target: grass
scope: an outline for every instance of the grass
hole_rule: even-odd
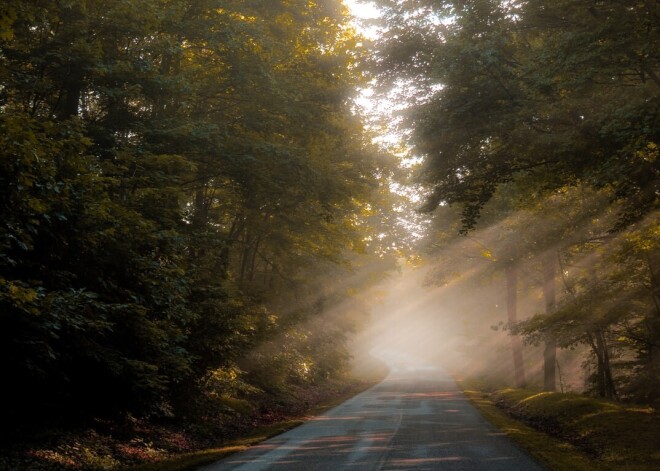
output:
[[[488,420],[502,430],[546,467],[554,471],[585,470],[649,471],[660,469],[660,414],[651,408],[626,405],[579,395],[510,389],[487,393],[469,383],[460,382],[466,394]]]
[[[509,436],[522,448],[526,450],[541,463],[551,470],[558,471],[590,471],[598,468],[596,462],[576,447],[567,442],[552,437],[514,418],[495,405],[489,395],[481,391],[465,390],[464,392],[480,411],[486,419]]]

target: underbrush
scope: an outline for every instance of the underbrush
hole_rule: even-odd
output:
[[[0,471],[28,470],[33,471],[94,471],[128,469],[181,471],[219,459],[228,454],[276,434],[301,423],[304,416],[340,402],[368,387],[371,383],[357,380],[332,380],[322,384],[293,387],[284,394],[262,397],[260,401],[251,403],[233,398],[224,398],[206,413],[183,420],[161,422],[127,417],[122,420],[95,420],[86,426],[75,429],[59,429],[41,430],[27,438],[22,438],[2,445],[0,449]]]

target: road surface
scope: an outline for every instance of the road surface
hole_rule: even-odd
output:
[[[209,466],[203,467],[199,471],[247,471],[278,470],[286,471],[363,470],[439,470],[540,471],[544,469],[483,418],[460,391],[451,377],[439,369],[430,367],[397,366],[383,382],[324,414],[317,417],[294,429]]]

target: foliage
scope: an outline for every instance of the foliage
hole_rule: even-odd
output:
[[[516,329],[532,343],[545,343],[548,350],[586,345],[591,353],[585,364],[591,378],[589,388],[597,395],[655,401],[660,377],[658,373],[658,248],[653,235],[657,229],[659,173],[657,147],[660,136],[658,114],[660,58],[657,47],[660,29],[656,2],[513,1],[485,0],[454,1],[382,0],[384,33],[373,58],[373,72],[380,86],[411,89],[405,121],[413,152],[424,159],[418,178],[428,189],[429,195],[422,210],[437,214],[437,225],[428,243],[441,264],[434,277],[443,283],[485,272],[492,277],[512,266],[525,275],[524,288],[544,295],[545,306],[526,304],[526,316],[537,314]],[[481,229],[461,240],[454,233],[474,230],[479,219]]]
[[[465,228],[473,227],[483,205],[492,197],[497,187],[522,175],[532,179],[534,186],[525,188],[527,194],[584,181],[598,188],[612,187],[616,198],[627,202],[621,223],[638,219],[657,205],[658,160],[654,155],[658,140],[657,15],[652,2],[637,2],[629,7],[614,0],[590,6],[579,0],[552,2],[500,2],[495,0],[428,2],[383,1],[389,28],[375,66],[386,84],[394,74],[397,80],[410,80],[423,91],[412,103],[409,125],[413,130],[412,144],[425,161],[420,178],[433,188],[426,208],[432,210],[442,202],[462,204]]]
[[[346,286],[318,289],[344,276],[354,266],[385,260],[379,268],[388,269],[394,256],[379,246],[372,227],[365,221],[387,211],[392,161],[369,144],[359,117],[352,112],[352,92],[361,81],[359,37],[348,25],[347,11],[341,2],[171,1],[7,1],[0,9],[0,231],[0,338],[5,379],[11,386],[3,435],[32,422],[39,428],[44,422],[130,415],[178,418],[206,413],[203,408],[219,396],[228,404],[249,400],[260,385],[246,380],[278,360],[282,390],[340,375],[346,364],[345,336],[351,327],[342,320],[323,331],[304,325],[334,305],[347,297]],[[239,360],[268,346],[274,352],[231,381],[218,381],[219,372],[240,371]]]

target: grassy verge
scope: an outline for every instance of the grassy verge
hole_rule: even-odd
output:
[[[509,389],[487,393],[463,383],[466,394],[489,421],[502,430],[548,468],[555,471],[592,470],[650,471],[660,469],[660,415],[651,408],[634,407],[573,394],[546,393]]]

